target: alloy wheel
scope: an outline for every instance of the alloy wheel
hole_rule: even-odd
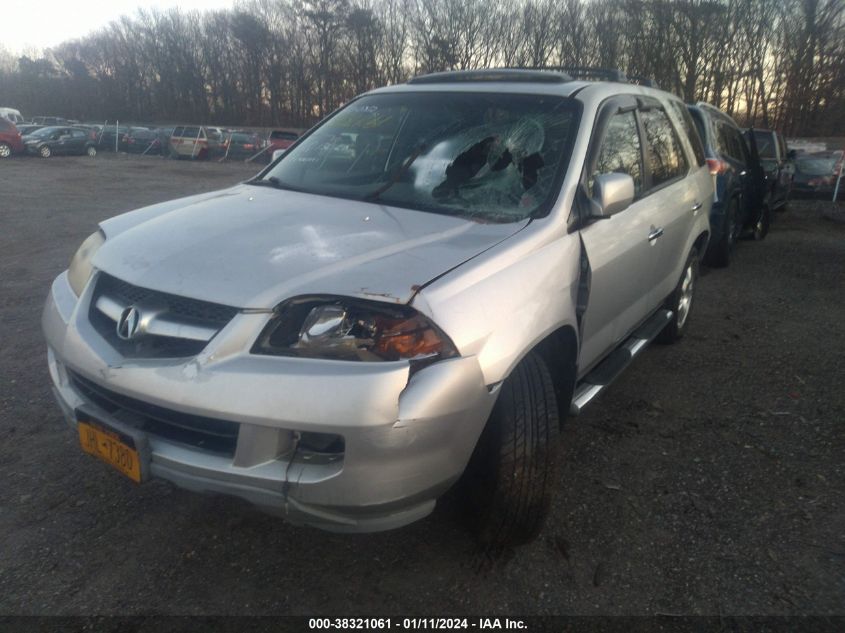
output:
[[[694,262],[689,262],[686,268],[680,290],[677,309],[677,320],[678,328],[682,328],[688,316],[693,298],[694,280]]]

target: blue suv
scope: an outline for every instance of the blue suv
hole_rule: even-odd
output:
[[[710,214],[711,238],[705,256],[705,264],[716,267],[728,267],[735,243],[745,230],[749,229],[757,240],[763,239],[768,232],[771,219],[771,210],[766,195],[765,176],[753,140],[749,144],[741,130],[730,116],[705,102],[687,106],[704,145],[705,156],[711,174],[714,178],[714,199]]]

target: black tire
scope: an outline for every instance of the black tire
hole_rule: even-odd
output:
[[[676,288],[665,302],[665,307],[673,312],[672,319],[655,339],[658,343],[669,344],[674,343],[682,338],[688,326],[690,313],[694,303],[694,292],[699,274],[699,257],[697,249],[693,246],[686,261]],[[682,304],[683,297],[688,297],[685,310]]]
[[[771,222],[771,211],[768,206],[764,206],[761,211],[760,216],[755,224],[752,228],[752,236],[755,241],[760,241],[764,240],[770,230]]]
[[[46,145],[39,147],[39,155],[43,158],[48,158],[52,155],[52,151],[50,147]]]
[[[97,153],[97,149],[94,145],[90,145],[85,148],[85,152],[88,157],[96,157]]]
[[[737,198],[732,198],[727,207],[721,233],[718,237],[718,241],[712,244],[707,250],[705,259],[705,263],[709,266],[719,268],[727,267],[730,263],[731,255],[738,235],[739,211]]]
[[[498,399],[473,454],[463,479],[464,507],[481,544],[488,548],[505,548],[529,542],[539,534],[549,507],[554,479],[560,421],[553,382],[548,367],[539,355],[532,352],[522,360],[502,385]]]
[[[0,159],[9,158],[12,154],[12,149],[9,144],[4,142],[0,142]]]

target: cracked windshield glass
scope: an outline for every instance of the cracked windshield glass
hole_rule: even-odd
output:
[[[263,180],[281,188],[498,222],[519,221],[545,209],[558,189],[571,138],[577,128],[576,111],[571,101],[554,96],[459,93],[398,93],[362,97],[340,111],[282,158]]]

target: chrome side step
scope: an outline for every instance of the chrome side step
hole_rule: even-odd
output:
[[[657,336],[673,317],[673,311],[664,309],[655,313],[638,328],[618,347],[584,377],[576,386],[570,408],[570,415],[577,415],[617,377],[624,371],[636,356]]]

